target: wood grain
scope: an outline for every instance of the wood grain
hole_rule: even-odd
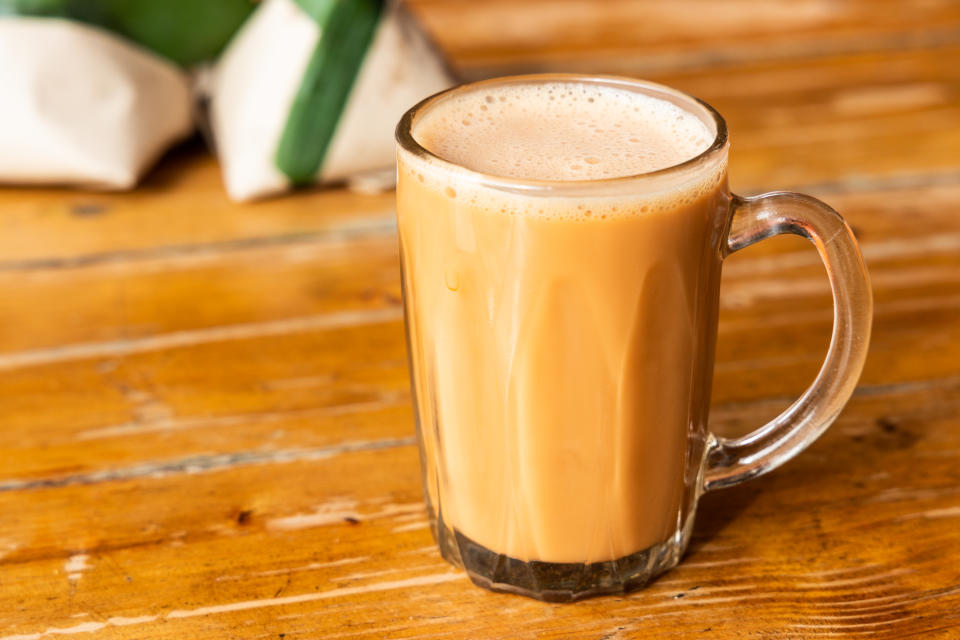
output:
[[[960,8],[949,0],[931,0],[920,3],[905,3],[894,0],[837,3],[814,0],[757,3],[751,0],[683,0],[667,3],[650,0],[605,0],[601,12],[591,0],[529,0],[519,3],[508,0],[410,0],[438,43],[467,77],[498,74],[504,69],[527,71],[572,67],[579,71],[596,71],[603,67],[645,72],[722,67],[760,60],[787,61],[853,52],[927,49],[945,42],[956,42],[960,25]]]
[[[955,638],[960,636],[960,82],[960,12],[955,2],[654,2],[545,0],[527,2],[415,0],[414,7],[466,77],[544,68],[638,74],[693,92],[721,109],[732,129],[732,184],[741,192],[794,187],[821,197],[843,213],[855,229],[871,272],[877,302],[873,342],[861,385],[836,424],[804,454],[761,480],[704,497],[689,554],[679,567],[636,594],[557,606],[485,592],[443,562],[430,539],[421,494],[402,329],[393,194],[358,195],[334,187],[244,206],[226,201],[215,162],[195,143],[176,150],[135,193],[119,194],[12,188],[0,190],[0,572],[0,640],[56,638],[690,638]],[[777,238],[736,254],[725,263],[711,428],[724,435],[744,434],[782,410],[813,378],[825,352],[832,318],[829,288],[814,250],[797,238]]]

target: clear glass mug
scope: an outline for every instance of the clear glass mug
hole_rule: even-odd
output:
[[[399,122],[397,207],[407,339],[425,495],[433,534],[445,559],[464,568],[475,584],[552,602],[635,589],[678,563],[689,541],[698,500],[703,492],[734,485],[772,470],[802,451],[833,422],[851,395],[864,363],[871,329],[872,299],[867,274],[852,232],[837,212],[812,197],[782,191],[744,199],[729,192],[726,180],[728,137],[723,117],[702,101],[661,85],[620,77],[545,74],[494,79],[458,87],[428,98],[409,110]],[[416,127],[431,110],[462,93],[536,83],[581,83],[611,87],[668,101],[700,119],[715,137],[707,150],[673,167],[630,177],[572,181],[527,180],[482,174],[440,158],[417,142]],[[710,433],[707,421],[716,335],[721,264],[725,256],[768,237],[788,233],[809,238],[824,262],[834,298],[834,322],[828,354],[814,382],[786,411],[747,436],[730,440]]]

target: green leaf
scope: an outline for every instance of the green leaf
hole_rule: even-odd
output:
[[[275,165],[296,184],[312,182],[323,161],[356,77],[376,29],[383,6],[383,0],[296,0],[312,18],[317,19],[321,30],[320,37],[306,69],[291,109],[275,155]]]
[[[256,5],[250,0],[0,0],[0,14],[60,17],[76,20],[106,28],[124,36],[183,66],[187,66],[216,57]]]

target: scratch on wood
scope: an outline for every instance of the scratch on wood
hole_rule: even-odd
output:
[[[898,621],[896,620],[889,620],[884,620],[868,622],[833,623],[825,624],[812,624],[794,623],[791,628],[815,630],[818,629],[836,632],[847,632],[853,629],[860,628],[871,628],[879,626],[888,626]]]
[[[333,598],[343,597],[366,593],[437,584],[466,579],[466,574],[459,572],[446,573],[421,576],[411,578],[354,587],[338,588],[326,591],[274,598],[245,601],[202,607],[190,610],[174,610],[166,615],[165,619],[181,619],[223,613],[302,603]],[[0,640],[11,640],[7,638],[0,638]]]
[[[406,567],[397,567],[378,571],[360,572],[346,575],[339,578],[341,580],[354,581],[380,577],[388,575],[394,574],[410,570]],[[434,566],[432,567],[417,567],[417,569],[435,569],[438,567]]]
[[[460,572],[447,572],[353,587],[337,588],[320,592],[236,602],[184,610],[173,610],[163,616],[155,615],[148,615],[136,617],[113,617],[101,622],[87,622],[71,627],[61,628],[51,627],[39,633],[2,636],[0,640],[38,640],[54,635],[67,635],[96,632],[109,627],[119,627],[143,624],[160,620],[166,621],[288,605],[350,596],[359,594],[438,584],[466,579],[466,575]]]
[[[419,521],[423,520],[424,516],[424,512],[422,511],[420,512],[413,512],[401,514],[395,516],[395,520],[398,522],[406,522]]]
[[[900,395],[938,389],[951,389],[960,387],[960,376],[955,376],[934,379],[905,381],[885,384],[869,384],[859,385],[853,394],[856,396],[884,396],[893,394]]]
[[[869,565],[863,565],[843,567],[835,569],[813,571],[809,571],[802,574],[803,577],[826,578],[833,576],[844,576],[854,574],[861,574],[873,572],[882,567],[880,565],[873,564]]]
[[[895,487],[877,492],[865,498],[865,502],[872,503],[899,502],[903,502],[907,501],[913,503],[925,500],[931,500],[960,494],[960,486],[950,485],[946,486],[927,488],[911,488]]]
[[[20,543],[16,540],[5,538],[0,538],[0,560],[20,548]]]
[[[872,583],[907,574],[912,573],[914,569],[902,568],[895,568],[888,571],[870,574],[849,578],[828,579],[820,581],[806,582],[796,582],[795,587],[803,589],[828,589],[833,588],[867,584]]]
[[[937,509],[932,509],[904,515],[895,518],[896,521],[908,520],[921,518],[924,519],[951,518],[960,518],[960,506]]]
[[[206,428],[217,428],[256,424],[263,424],[301,418],[315,418],[363,412],[373,412],[378,410],[407,404],[410,399],[409,392],[405,391],[378,393],[374,399],[368,401],[292,410],[227,415],[208,417],[163,419],[137,422],[131,422],[92,429],[78,433],[75,439],[80,441],[140,434]]]
[[[361,556],[363,557],[347,558],[333,561],[323,562],[316,562],[305,565],[287,568],[260,571],[241,575],[235,575],[219,576],[214,580],[217,582],[242,580],[254,577],[264,577],[278,575],[285,575],[295,573],[311,571],[333,567],[347,565],[362,562],[368,560],[369,556]]]
[[[351,500],[330,502],[317,506],[313,512],[271,519],[267,523],[267,528],[275,530],[297,530],[335,523],[350,518],[359,522],[393,516],[400,514],[423,513],[425,509],[423,503],[399,504],[386,505],[378,511],[370,513],[361,514],[356,511],[356,502]]]
[[[197,244],[183,244],[137,249],[111,251],[68,257],[48,257],[0,262],[0,272],[7,271],[59,270],[129,262],[186,259],[210,255],[218,256],[222,254],[270,247],[344,243],[365,236],[375,235],[388,236],[396,233],[395,217],[392,210],[369,218],[349,221],[334,228],[313,232],[300,232],[273,236],[246,238]]]
[[[88,563],[89,555],[80,553],[70,556],[64,566],[64,570],[67,574],[68,581],[75,581],[79,580],[83,572],[92,567]]]
[[[922,236],[914,238],[891,240],[883,242],[863,242],[860,246],[864,258],[869,262],[914,255],[927,255],[939,253],[954,254],[960,249],[960,233],[945,233]],[[724,267],[724,276],[755,276],[756,274],[773,272],[791,268],[818,265],[821,261],[814,251],[796,251],[763,257],[752,258],[738,262],[732,262]]]
[[[880,397],[894,395],[906,395],[925,392],[960,388],[960,377],[947,377],[935,379],[916,380],[888,383],[858,385],[853,393],[854,397]],[[753,410],[763,410],[786,407],[796,398],[789,396],[771,396],[745,401],[724,403],[711,408],[710,419],[727,420],[743,416]],[[792,362],[792,359],[767,358],[750,360],[751,366],[755,366],[759,363],[766,365]],[[728,363],[732,365],[722,368],[737,370],[739,366],[732,366],[738,363]]]
[[[787,281],[782,276],[764,279],[746,278],[725,283],[720,304],[725,308],[743,308],[762,300],[771,300],[820,295],[828,295],[830,291],[829,282],[825,277],[813,278],[791,278]],[[871,283],[875,290],[905,288],[956,283],[960,280],[960,271],[954,266],[912,268],[899,266],[894,272],[876,268],[871,269]]]
[[[141,624],[155,621],[160,617],[155,615],[147,615],[136,617],[112,617],[102,622],[86,622],[71,627],[61,628],[51,627],[42,632],[27,634],[22,634],[3,636],[0,640],[39,640],[54,635],[70,635],[84,633],[92,633],[110,627],[120,627]]]
[[[120,469],[110,469],[81,474],[35,479],[16,479],[0,480],[0,492],[56,488],[74,485],[85,485],[113,481],[121,481],[146,477],[163,477],[176,474],[196,474],[216,471],[241,466],[264,464],[278,464],[320,460],[352,452],[379,450],[414,445],[416,440],[413,436],[369,441],[350,442],[328,447],[263,451],[248,451],[225,454],[201,455],[167,461],[148,462]]]
[[[402,310],[397,306],[380,309],[357,310],[298,317],[259,323],[245,323],[179,331],[136,338],[72,344],[48,348],[0,354],[0,371],[58,363],[68,361],[99,358],[116,358],[132,354],[173,349],[216,342],[236,341],[259,337],[276,336],[349,327],[391,323],[402,320]]]
[[[274,518],[268,521],[266,525],[268,529],[279,530],[295,530],[342,522],[346,518],[360,519],[362,517],[357,512],[358,501],[350,499],[338,499],[327,502],[316,507],[313,512],[305,514],[301,513],[279,518]]]
[[[723,560],[691,562],[681,563],[676,571],[684,568],[689,569],[694,568],[715,567],[754,563],[763,561],[759,558],[735,558]]]
[[[405,551],[399,552],[399,555],[413,555],[430,554],[438,552],[437,546],[431,544],[431,545],[424,546],[412,549]]]
[[[960,307],[960,296],[933,296],[922,298],[910,298],[874,304],[874,317],[877,318],[928,311],[937,312]],[[801,312],[772,313],[766,315],[763,324],[764,328],[783,327],[795,327],[799,325],[818,324],[829,325],[832,321],[832,310],[827,307]],[[718,330],[722,333],[756,332],[758,326],[756,319],[736,321],[724,320],[719,321]]]
[[[830,608],[839,608],[847,612],[860,612],[864,615],[872,611],[903,607],[903,606],[954,594],[960,592],[960,585],[952,585],[945,587],[917,592],[904,592],[854,600],[843,600],[830,603]]]

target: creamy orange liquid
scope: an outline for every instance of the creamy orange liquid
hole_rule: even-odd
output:
[[[524,560],[594,562],[621,558],[672,537],[686,514],[702,451],[715,333],[719,262],[717,248],[728,200],[723,165],[664,190],[638,195],[566,197],[520,194],[478,184],[466,172],[402,151],[399,160],[398,209],[411,361],[423,450],[427,496],[444,523],[490,550]],[[440,102],[415,122],[413,136],[432,153],[461,166],[494,175],[547,180],[584,180],[645,173],[677,164],[706,150],[714,135],[698,118],[667,102],[612,88],[560,82],[471,91]]]

